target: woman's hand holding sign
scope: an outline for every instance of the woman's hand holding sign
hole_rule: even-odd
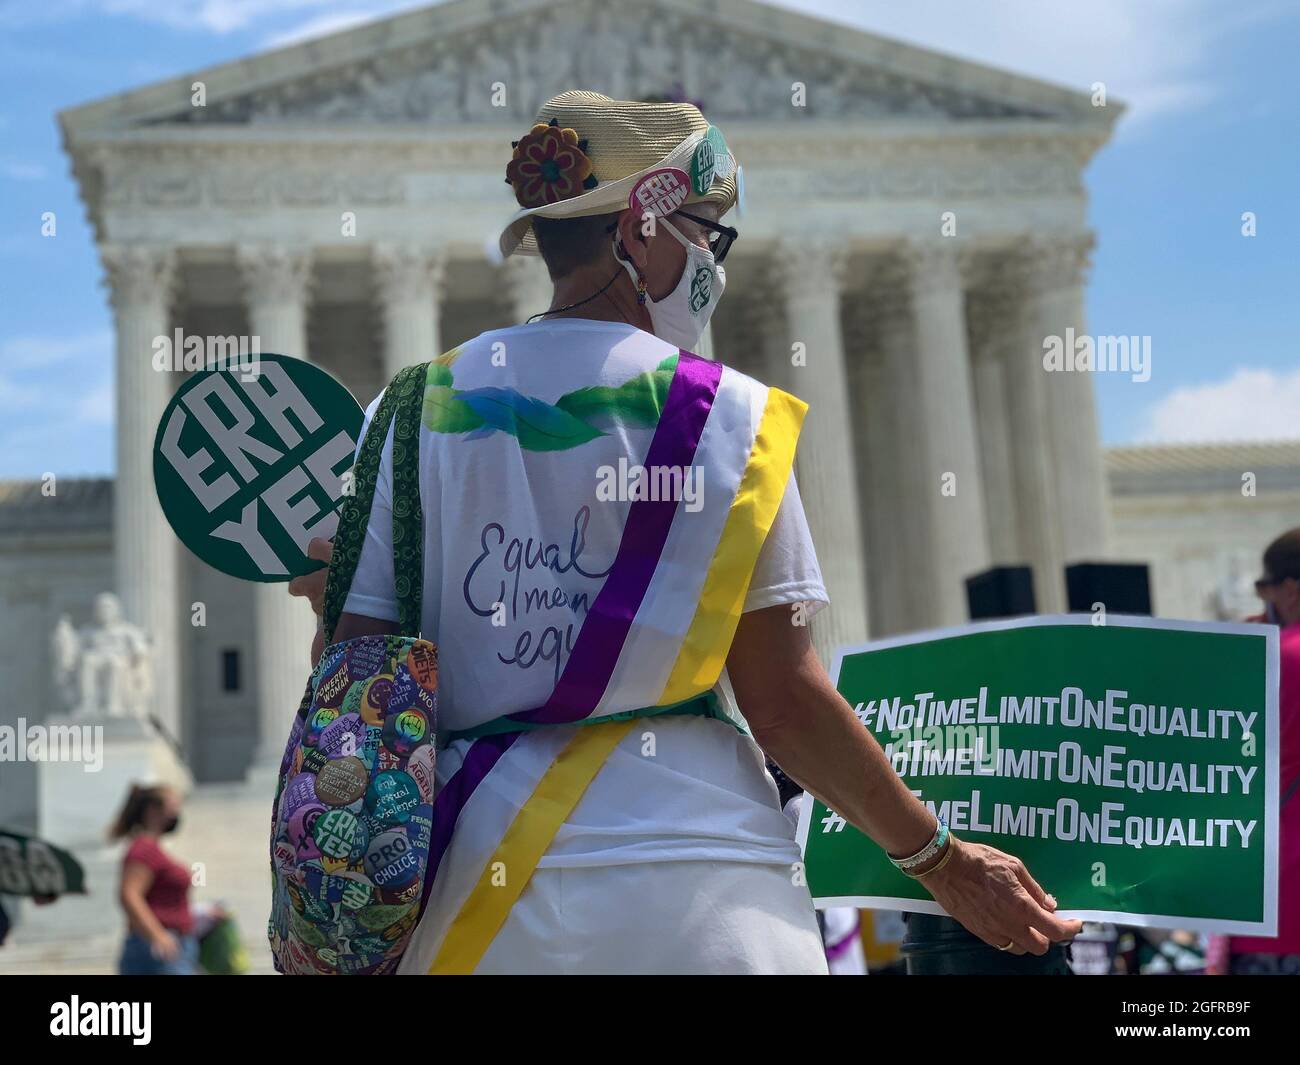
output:
[[[291,595],[307,598],[318,617],[317,631],[312,643],[311,660],[313,669],[319,661],[325,648],[325,636],[323,628],[324,593],[328,574],[328,565],[332,558],[333,548],[332,540],[314,538],[308,543],[307,554],[309,558],[325,563],[324,567],[289,581],[288,590]],[[388,634],[397,632],[396,623],[386,620],[370,618],[344,612],[340,617],[333,635],[335,643],[363,635]]]
[[[922,863],[908,869],[950,915],[991,946],[1017,953],[1045,954],[1051,943],[1068,941],[1081,931],[1081,922],[1056,917],[1054,900],[1032,878],[1021,861],[994,848],[949,837],[946,844],[937,837],[935,815],[913,795],[891,765],[881,747],[832,684],[812,646],[806,625],[792,625],[788,607],[777,606],[742,614],[727,661],[727,670],[740,706],[760,747],[795,781],[893,855],[918,856],[932,845],[941,847]]]
[[[1015,954],[1045,954],[1052,942],[1068,942],[1081,931],[1082,923],[1077,920],[1063,920],[1055,916],[1056,900],[1037,883],[1019,859],[991,847],[950,837],[951,859],[942,856],[933,864],[934,874],[917,873],[923,885],[947,913],[988,944]]]
[[[309,543],[307,550],[308,557],[327,565],[308,574],[293,578],[288,584],[288,590],[291,595],[307,598],[318,618],[318,624],[311,651],[311,662],[313,667],[319,661],[324,649],[323,612],[323,600],[328,572],[328,565],[332,558],[332,541],[314,537]]]

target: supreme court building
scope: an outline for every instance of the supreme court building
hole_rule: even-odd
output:
[[[398,368],[546,308],[550,291],[540,260],[494,261],[495,233],[516,205],[503,177],[510,150],[547,96],[575,87],[623,98],[690,98],[721,128],[743,168],[745,195],[708,353],[809,402],[796,473],[833,605],[813,623],[819,648],[966,620],[963,578],[997,563],[1032,565],[1040,611],[1063,609],[1062,565],[1110,555],[1109,509],[1090,374],[1043,371],[1043,338],[1086,329],[1083,300],[1091,246],[1082,171],[1107,140],[1119,110],[1075,91],[744,0],[455,0],[75,107],[58,118],[97,240],[116,326],[117,481],[83,500],[112,520],[104,564],[49,594],[29,624],[43,655],[45,615],[111,588],[157,647],[156,708],[202,779],[232,778],[280,753],[287,716],[301,694],[314,622],[307,605],[277,586],[242,585],[211,570],[181,549],[154,498],[151,446],[162,408],[182,376],[151,369],[153,338],[174,334],[259,336],[262,349],[316,361],[367,403]],[[206,604],[206,625],[192,625],[192,604]]]

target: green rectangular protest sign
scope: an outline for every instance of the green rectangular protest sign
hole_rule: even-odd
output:
[[[1091,615],[1059,615],[989,622],[879,641],[836,653],[832,674],[839,690],[880,743],[905,783],[960,836],[1020,856],[1039,883],[1056,896],[1062,915],[1127,924],[1241,934],[1276,935],[1278,804],[1278,638],[1275,626],[1110,616],[1102,625]],[[875,844],[819,802],[804,804],[799,831],[809,888],[819,904],[943,913],[918,882],[899,873]]]

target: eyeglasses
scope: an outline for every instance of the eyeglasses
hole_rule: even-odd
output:
[[[715,263],[721,263],[725,258],[732,244],[738,237],[738,230],[734,228],[687,212],[680,209],[674,213],[691,221],[708,231],[709,248],[713,255]]]
[[[720,264],[725,258],[732,244],[738,237],[738,230],[679,209],[672,215],[683,217],[704,228],[708,233],[709,250],[713,255],[715,263]],[[616,220],[604,228],[607,233],[614,233],[619,225]]]

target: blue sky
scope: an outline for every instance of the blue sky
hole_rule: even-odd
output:
[[[1085,174],[1099,244],[1087,300],[1091,333],[1151,336],[1153,376],[1142,384],[1117,374],[1095,377],[1106,443],[1300,437],[1300,221],[1300,82],[1293,48],[1300,39],[1300,5],[1291,0],[1089,0],[910,0],[786,0],[786,6],[1085,90],[1098,80],[1130,106],[1114,137]],[[375,0],[11,0],[0,3],[0,411],[0,478],[112,472],[112,319],[91,235],[58,138],[56,110],[418,4]],[[1258,236],[1241,236],[1241,214],[1256,213]],[[55,212],[57,236],[40,236],[42,213]]]

